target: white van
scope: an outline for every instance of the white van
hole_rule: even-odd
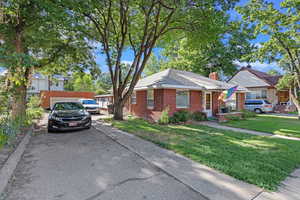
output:
[[[92,99],[79,99],[79,101],[88,112],[92,113],[96,113],[100,114],[100,107],[98,103],[97,104],[96,100]]]

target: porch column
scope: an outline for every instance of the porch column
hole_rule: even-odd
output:
[[[217,116],[215,115],[220,112],[220,109],[221,107],[224,103],[222,101],[218,100],[219,96],[220,96],[221,92],[212,92],[212,112],[213,116]]]

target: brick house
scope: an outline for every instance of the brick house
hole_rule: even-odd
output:
[[[267,100],[275,106],[275,111],[283,111],[287,109],[297,109],[293,105],[289,95],[289,90],[277,90],[276,86],[282,75],[270,75],[266,73],[256,70],[252,69],[250,65],[246,67],[243,67],[234,75],[227,81],[231,84],[236,84],[245,87],[248,91],[246,94],[246,99],[263,99]]]
[[[218,100],[219,96],[221,92],[235,86],[231,84],[217,80],[219,76],[215,73],[212,73],[209,78],[190,72],[171,69],[167,69],[142,79],[138,81],[131,98],[125,106],[125,112],[126,112],[139,117],[152,120],[158,120],[162,112],[165,108],[169,107],[169,115],[170,115],[179,110],[187,110],[191,112],[199,111],[203,111],[209,116],[216,116],[220,111],[221,106],[224,106],[222,102]],[[237,111],[243,109],[246,89],[239,86],[237,91],[226,104],[230,104],[233,109]]]

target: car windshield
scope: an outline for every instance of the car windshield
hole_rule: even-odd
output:
[[[63,103],[56,103],[54,107],[54,110],[80,110],[85,108],[79,103],[73,102],[65,102]]]
[[[94,100],[84,100],[83,99],[82,104],[96,104],[98,103]]]
[[[268,100],[264,100],[265,103],[267,104],[271,104]]]

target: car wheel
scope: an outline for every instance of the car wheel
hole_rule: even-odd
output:
[[[47,131],[48,129],[48,133],[53,133],[55,131],[50,127],[48,125]]]
[[[254,110],[256,112],[254,113],[261,114],[262,112],[262,110],[258,108]]]

